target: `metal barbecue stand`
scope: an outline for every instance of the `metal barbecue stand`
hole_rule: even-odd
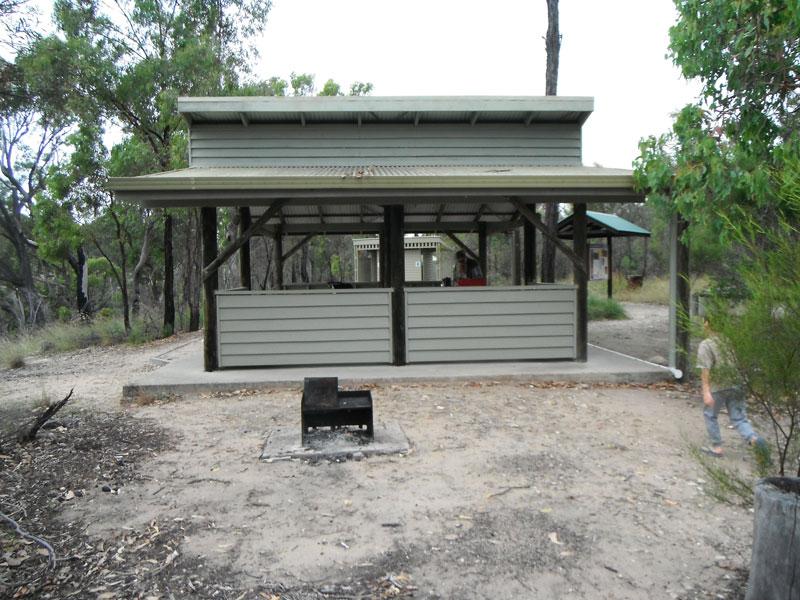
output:
[[[357,432],[372,440],[374,435],[373,422],[372,398],[370,390],[346,391],[338,391],[338,377],[326,378],[304,378],[304,390],[301,403],[301,410],[302,444],[306,444],[309,430],[321,427],[330,427],[331,431],[348,426],[358,426]]]

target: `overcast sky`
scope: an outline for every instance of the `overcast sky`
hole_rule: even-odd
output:
[[[261,58],[255,74],[258,79],[277,75],[287,79],[292,71],[314,73],[318,89],[330,77],[347,89],[354,80],[374,83],[374,95],[544,95],[545,63],[544,38],[547,27],[546,1],[540,0],[275,0],[260,50]],[[665,132],[671,124],[670,114],[696,98],[698,86],[683,81],[666,55],[669,29],[676,19],[672,0],[560,0],[560,29],[562,36],[558,90],[559,95],[595,97],[595,111],[584,127],[583,163],[630,169],[641,137]]]

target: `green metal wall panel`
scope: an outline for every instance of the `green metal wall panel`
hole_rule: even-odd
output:
[[[574,286],[550,285],[539,285],[520,288],[412,288],[406,290],[407,340],[408,363],[501,360],[515,360],[574,359],[576,355],[575,338],[575,310],[576,290]]]
[[[425,124],[415,127],[410,124],[374,124],[361,127],[340,124],[300,126],[296,125],[194,125],[191,129],[191,165],[195,167],[245,167],[292,166],[493,165],[576,166],[581,164],[581,127],[575,123],[557,124],[477,124],[473,126],[465,124]]]
[[[366,290],[311,290],[278,292],[224,291],[217,293],[217,308],[220,367],[358,364],[391,364],[390,290]]]

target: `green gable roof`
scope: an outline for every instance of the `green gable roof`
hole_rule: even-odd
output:
[[[587,210],[587,221],[588,229],[587,234],[589,238],[608,237],[628,237],[632,236],[645,237],[650,237],[650,232],[617,215]],[[558,234],[560,238],[571,238],[573,234],[572,220],[574,216],[570,215],[559,222],[558,229]]]

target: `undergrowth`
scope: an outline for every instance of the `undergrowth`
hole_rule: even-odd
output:
[[[90,322],[50,323],[40,329],[13,337],[0,339],[0,368],[14,369],[24,367],[26,358],[33,356],[66,352],[93,346],[107,346],[121,343],[140,344],[153,340],[161,336],[160,328],[150,320],[140,319],[132,321],[130,332],[126,333],[122,320],[117,318],[96,318]]]
[[[615,274],[612,281],[613,297],[616,301],[625,302],[669,305],[669,277],[644,277],[641,287],[631,287],[623,274]],[[606,296],[607,286],[607,280],[589,281],[589,291],[599,296]],[[709,284],[707,277],[693,277],[690,283],[692,293],[706,289]]]
[[[700,465],[710,483],[705,492],[719,502],[743,506],[750,509],[754,502],[754,485],[755,481],[752,476],[748,476],[736,469],[722,465],[719,458],[708,455],[699,446],[689,445],[689,451],[694,460]],[[756,445],[751,450],[755,464],[755,477],[765,477],[770,473],[772,464],[769,451]]]
[[[588,316],[589,320],[614,320],[627,319],[628,317],[620,303],[613,298],[601,297],[593,294],[589,294],[588,299]]]

